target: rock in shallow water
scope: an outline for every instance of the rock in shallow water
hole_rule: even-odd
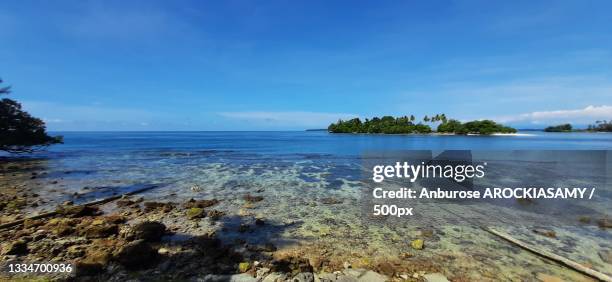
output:
[[[263,200],[264,199],[263,196],[253,196],[249,194],[247,194],[242,198],[247,202],[253,203],[255,202],[259,202]]]
[[[420,239],[416,239],[411,242],[411,246],[413,249],[420,250],[424,248],[424,240]]]
[[[241,262],[240,264],[239,262],[238,268],[239,272],[243,273],[248,271],[250,269],[251,265],[249,262]]]
[[[611,220],[606,217],[601,219],[597,221],[599,227],[604,229],[607,228],[612,228],[612,220]]]
[[[202,218],[206,216],[206,213],[204,209],[202,208],[192,207],[194,208],[190,208],[186,211],[186,215],[189,219],[193,219]]]
[[[82,205],[80,206],[61,206],[55,211],[60,215],[64,215],[62,216],[77,218],[77,217],[90,216],[99,215],[100,213],[99,209],[97,207],[93,206],[88,206]]]
[[[185,203],[184,206],[186,208],[205,208],[213,206],[219,203],[219,200],[215,199],[209,200],[199,200],[191,199]]]

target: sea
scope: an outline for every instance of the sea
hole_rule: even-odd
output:
[[[209,131],[203,132],[51,132],[64,137],[64,143],[30,155],[17,157],[22,162],[29,162],[36,171],[45,171],[36,178],[18,183],[3,183],[35,186],[49,203],[32,209],[31,214],[48,210],[65,201],[82,203],[124,193],[150,185],[156,187],[138,195],[149,201],[181,202],[192,198],[221,200],[219,208],[232,218],[220,232],[230,241],[240,238],[256,244],[272,241],[279,250],[300,250],[304,253],[328,250],[331,255],[348,261],[397,259],[401,254],[408,252],[418,257],[439,263],[444,273],[460,273],[471,279],[496,277],[502,280],[531,280],[544,273],[570,280],[580,279],[580,274],[535,257],[487,234],[479,227],[492,226],[523,240],[548,249],[607,273],[612,273],[612,266],[599,255],[599,251],[609,249],[612,237],[609,231],[599,228],[595,222],[612,214],[611,171],[612,133],[550,133],[535,131],[521,131],[515,135],[491,136],[332,134],[324,131]],[[402,157],[407,152],[422,152],[431,160],[448,152],[466,152],[470,161],[491,163],[490,180],[470,182],[471,188],[481,186],[526,187],[525,179],[542,186],[599,186],[594,199],[570,204],[555,202],[412,202],[416,215],[408,219],[394,218],[382,220],[370,217],[364,204],[364,188],[370,174],[368,157],[389,153],[385,160]],[[247,213],[267,219],[268,227],[248,234],[233,232],[231,227],[241,224],[240,213],[244,214],[242,197],[247,194],[262,195],[265,199]],[[554,229],[557,238],[546,238],[531,232],[538,228]],[[416,238],[425,238],[425,249],[414,251],[409,243]],[[578,221],[578,216],[593,217],[589,225]],[[399,187],[407,183],[392,183]],[[3,179],[10,179],[5,171]]]

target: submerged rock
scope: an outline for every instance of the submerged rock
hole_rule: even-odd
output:
[[[118,207],[135,207],[144,199],[140,198],[139,198],[135,200],[130,199],[126,197],[125,197],[116,201],[117,208]]]
[[[263,196],[253,196],[249,194],[247,194],[242,198],[246,201],[252,203],[262,201],[264,199]]]
[[[243,273],[248,271],[250,269],[251,265],[249,262],[241,262],[240,264],[239,262],[238,268],[239,272]]]
[[[148,212],[159,211],[166,213],[172,211],[173,207],[175,206],[171,203],[153,202],[145,202],[144,204],[143,202],[144,208],[144,212]]]
[[[189,219],[193,219],[202,218],[206,216],[206,212],[205,211],[203,208],[193,207],[191,208],[190,208],[186,211],[186,215]]]
[[[80,206],[61,206],[55,211],[59,214],[68,217],[76,218],[79,217],[90,216],[99,215],[100,213],[99,209],[94,206],[90,206],[82,205]]]
[[[223,215],[224,217],[225,213],[217,210],[211,210],[207,212],[207,216],[212,220],[214,221],[219,220]]]
[[[215,205],[219,203],[219,200],[215,199],[207,200],[197,200],[191,199],[185,203],[184,206],[186,208],[207,208]]]
[[[414,249],[418,250],[422,250],[424,247],[424,240],[422,239],[416,239],[412,241],[411,242],[411,247]]]
[[[604,228],[612,228],[612,221],[610,220],[606,217],[607,218],[603,218],[597,221],[599,227]]]

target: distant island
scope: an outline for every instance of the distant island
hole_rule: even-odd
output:
[[[346,121],[340,120],[329,125],[328,131],[332,133],[359,133],[382,134],[428,134],[434,132],[430,126],[424,123],[439,123],[435,132],[445,134],[454,134],[463,135],[472,134],[487,135],[499,133],[509,134],[518,132],[513,128],[499,124],[491,120],[477,120],[464,123],[453,119],[449,119],[443,114],[437,114],[431,117],[425,116],[422,120],[417,123],[414,115],[400,117],[384,116],[381,118],[375,117],[371,119],[366,118],[363,122],[358,118],[351,119]]]
[[[604,121],[596,121],[594,125],[589,125],[586,130],[588,131],[595,132],[612,132],[612,120],[610,121],[602,120]]]
[[[572,127],[571,124],[560,124],[562,125],[550,126],[545,128],[544,131],[547,132],[570,132],[572,131]]]
[[[327,131],[327,129],[323,128],[319,128],[315,129],[307,129],[304,131]]]
[[[588,125],[587,129],[574,129],[570,123],[546,127],[544,130],[546,132],[612,132],[612,121],[602,120],[604,121],[596,121],[595,124]]]

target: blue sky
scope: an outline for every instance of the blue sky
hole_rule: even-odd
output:
[[[520,127],[540,127],[548,124],[569,121],[579,124],[612,117],[612,22],[610,1],[219,1],[9,1],[0,6],[0,77],[13,87],[12,98],[22,101],[25,108],[45,120],[50,130],[286,130],[323,127],[339,118],[413,114],[417,116],[439,113],[462,120],[490,118]]]

